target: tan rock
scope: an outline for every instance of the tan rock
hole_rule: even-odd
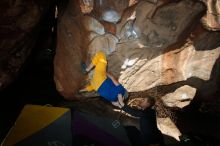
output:
[[[205,27],[206,28],[210,30],[215,31],[220,30],[220,1],[218,0],[202,0],[207,6],[207,10],[206,14],[203,18],[202,20]]]
[[[68,13],[64,14],[58,29],[58,45],[57,53],[55,57],[55,80],[57,83],[57,88],[67,95],[72,95],[80,86],[78,83],[83,81],[83,75],[80,75],[80,60],[84,60],[88,55],[87,62],[97,51],[102,50],[107,54],[108,64],[108,71],[114,74],[129,92],[135,92],[147,90],[162,85],[167,85],[182,81],[186,81],[192,78],[198,78],[205,81],[211,80],[211,73],[219,55],[219,33],[213,33],[197,30],[189,36],[185,44],[182,42],[186,40],[182,35],[187,35],[193,28],[193,23],[198,23],[199,17],[205,9],[200,2],[195,2],[188,0],[184,0],[176,3],[167,3],[164,1],[160,1],[153,3],[142,1],[130,7],[124,11],[121,21],[109,27],[108,32],[114,33],[106,33],[102,24],[95,18],[88,16],[77,16],[80,18],[69,19]],[[106,1],[103,8],[98,10],[100,15],[106,10],[108,1]],[[196,82],[196,87],[203,87],[203,82]],[[116,32],[112,28],[116,25]],[[98,3],[94,5],[102,7]],[[169,47],[177,43],[175,47]],[[71,6],[67,9],[72,11]],[[206,40],[207,44],[202,43]],[[94,8],[94,14],[96,13]]]
[[[134,30],[137,34],[143,45],[150,48],[154,48],[163,49],[175,43],[179,40],[182,33],[187,33],[187,31],[186,31],[199,15],[205,10],[204,6],[200,3],[199,2],[195,3],[191,1],[187,0],[183,0],[178,3],[170,3],[162,6],[154,13],[156,6],[156,5],[151,6],[152,4],[148,6],[155,8],[153,9],[148,9],[149,13],[142,13],[146,15],[136,15],[141,17],[135,21],[134,28]]]
[[[84,34],[89,36],[87,36],[90,42],[96,37],[100,35],[104,35],[105,33],[105,29],[104,27],[99,21],[92,17],[88,16],[84,16],[83,19],[83,23],[85,27],[85,28],[88,32],[88,34]]]
[[[199,51],[192,50],[194,51],[188,51],[192,53],[188,56],[189,58],[190,59],[186,62],[184,67],[183,68],[183,75],[185,79],[192,77],[196,77],[202,79],[206,81],[210,79],[213,68],[216,61],[219,57],[220,53],[220,47],[217,48],[213,50]],[[192,49],[194,48],[190,47],[186,49]]]
[[[93,32],[99,35],[103,35],[105,32],[105,30],[103,26],[99,21],[92,17],[88,16],[84,16],[83,21],[84,21],[84,25],[89,32]]]
[[[219,47],[215,48],[220,40],[219,39],[219,33],[214,34],[212,33],[205,32],[199,35],[196,41],[193,43],[189,41],[181,48],[173,50],[157,56],[156,51],[152,49],[143,47],[144,48],[140,48],[140,44],[139,40],[122,43],[117,45],[117,49],[109,58],[109,70],[114,73],[114,75],[118,76],[120,81],[129,91],[134,92],[146,90],[161,85],[166,85],[174,83],[181,81],[185,81],[191,78],[197,78],[204,81],[207,81],[211,79],[211,74],[215,64],[219,57],[220,53]],[[196,86],[200,87],[204,85],[202,82],[195,82]],[[208,41],[206,46],[203,43],[205,40]],[[122,70],[119,73],[118,70]],[[217,83],[215,83],[211,86],[213,86]]]
[[[80,8],[82,13],[86,14],[90,13],[93,9],[94,5],[94,0],[79,0]]]
[[[160,69],[161,63],[161,56],[155,58],[151,60],[143,59],[145,58],[138,59],[139,55],[137,56],[135,56],[133,55],[134,58],[129,58],[127,67],[129,67],[126,70],[121,72],[122,75],[120,76],[119,81],[125,86],[127,90],[132,92],[143,91],[154,87],[160,84],[161,83],[160,78],[161,80],[161,71],[160,73],[161,67]]]
[[[116,49],[116,44],[118,41],[118,40],[114,35],[110,34],[104,34],[106,35],[101,35],[94,38],[90,43],[88,47],[89,48],[88,51],[90,52],[88,52],[90,56],[94,56],[96,52],[101,51],[101,50],[107,54],[108,55],[115,51]]]
[[[100,20],[102,20],[113,23],[117,23],[121,18],[122,13],[129,5],[129,0],[113,0],[115,1],[109,0],[96,0],[94,3],[94,5],[93,12],[96,17]]]
[[[179,137],[181,134],[178,128],[177,127],[170,118],[157,118],[157,125],[161,132],[165,135],[167,135],[174,138],[179,141]]]
[[[126,9],[125,10],[122,15],[121,19],[116,25],[116,35],[120,40],[121,36],[121,30],[127,22],[127,21],[132,20],[134,20],[136,18],[136,14],[135,9],[136,9],[136,5],[132,5],[134,6],[129,7]]]
[[[162,83],[164,84],[168,84],[180,81],[186,80],[193,77],[194,78],[198,78],[203,80],[206,81],[210,80],[212,71],[215,64],[219,57],[220,53],[220,49],[216,43],[220,41],[219,36],[220,38],[220,34],[216,33],[211,33],[206,31],[204,32],[200,33],[200,34],[197,39],[192,42],[189,40],[182,48],[171,51],[168,52],[163,55],[162,62]],[[207,42],[204,44],[205,40]]]
[[[193,99],[196,93],[196,88],[191,87],[187,85],[185,85],[177,89],[172,93],[170,93],[166,95],[163,97],[162,98],[163,103],[167,106],[170,107],[175,107],[182,108],[190,104],[190,103]]]

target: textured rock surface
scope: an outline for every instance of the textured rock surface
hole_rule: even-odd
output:
[[[82,86],[81,83],[83,80],[83,75],[80,68],[80,61],[85,59],[86,54],[86,47],[88,44],[89,37],[87,28],[96,33],[103,33],[102,28],[98,29],[96,25],[101,26],[100,24],[92,19],[84,20],[84,18],[90,18],[88,17],[83,17],[79,7],[72,7],[76,5],[76,1],[69,1],[68,6],[62,17],[62,18],[58,24],[57,41],[57,45],[56,54],[54,60],[54,78],[56,85],[57,89],[65,98],[70,99],[73,97],[75,92]]]
[[[123,10],[129,6],[129,0],[113,0],[115,1],[109,0],[94,0],[94,5],[93,12],[98,19],[99,20],[103,20],[109,22],[116,23],[120,20]]]
[[[186,0],[104,0],[69,0],[68,5],[66,0],[58,1],[58,14],[57,45],[56,54],[54,60],[54,78],[57,89],[62,96],[67,99],[84,99],[88,97],[78,96],[74,95],[86,82],[86,76],[82,74],[80,67],[80,60],[89,62],[92,55],[99,50],[103,50],[108,56],[108,71],[112,72],[127,89],[131,94],[136,95],[130,98],[145,97],[147,93],[154,92],[152,95],[163,99],[165,105],[170,105],[176,107],[181,107],[188,105],[182,111],[190,106],[189,101],[184,101],[184,105],[180,103],[178,97],[185,98],[182,93],[186,93],[192,99],[202,98],[208,100],[219,97],[220,75],[220,41],[219,22],[219,1],[215,0],[202,0],[206,5],[198,1]],[[0,90],[8,85],[16,76],[39,37],[39,33],[45,30],[52,29],[46,21],[50,21],[49,17],[54,15],[54,6],[52,2],[39,1],[33,0],[28,2],[20,0],[16,1],[9,0],[4,0],[0,2],[1,13],[0,32],[1,37],[0,48]],[[201,122],[205,119],[195,117],[196,113],[192,113],[190,118],[194,122],[183,122],[188,120],[188,114],[182,119],[179,117],[181,124],[187,132],[191,130],[198,133],[206,134],[206,130],[209,130],[209,134],[218,138],[220,132],[213,132],[219,124],[218,118],[212,124],[207,117],[205,121],[210,122],[213,128],[206,127],[205,129]],[[121,115],[115,115],[118,109],[114,109],[108,104],[100,100],[92,99],[87,103],[76,103],[79,109],[103,116],[121,118]],[[172,123],[170,119],[166,117],[162,117],[160,125],[163,132],[177,139],[180,133],[173,124],[166,124]],[[125,125],[136,124],[127,117],[123,117]],[[204,25],[200,26],[201,18]],[[40,40],[44,40],[43,34]]]
[[[191,87],[187,85],[186,85],[184,86],[183,86],[177,89],[172,93],[170,93],[166,95],[163,97],[162,98],[163,101],[166,106],[171,107],[175,107],[182,108],[190,104],[191,100],[193,100],[194,97],[196,93],[196,89]]]
[[[117,6],[113,4],[114,9],[120,10],[120,21],[116,24],[104,22],[100,18],[107,7],[103,2],[103,8],[98,9],[100,2],[95,0],[93,4],[89,3],[92,7],[91,16],[83,15],[83,11],[79,8],[73,7],[75,3],[71,0],[58,26],[58,41],[57,52],[55,58],[55,79],[58,90],[66,97],[74,98],[74,94],[82,85],[85,77],[80,73],[80,60],[87,58],[86,62],[88,63],[92,55],[99,50],[103,50],[108,56],[108,71],[112,72],[126,88],[130,92],[144,91],[162,85],[167,85],[184,81],[191,86],[199,89],[202,94],[202,89],[206,89],[209,85],[213,86],[217,85],[217,77],[212,72],[218,68],[219,48],[219,33],[210,32],[206,31],[198,25],[200,19],[204,13],[205,7],[201,2],[195,2],[188,0],[184,0],[179,2],[169,3],[169,1],[158,1],[154,3],[147,1],[140,1],[128,8],[128,3],[124,1],[124,6],[121,5]],[[207,96],[217,91],[218,86],[208,93],[203,93]],[[190,80],[196,80],[195,84]],[[92,15],[99,16],[99,17],[92,17]],[[206,44],[203,43],[206,39]]]
[[[220,33],[207,31],[199,24],[202,16],[205,14],[205,7],[201,2],[188,0],[184,0],[176,2],[165,0],[159,0],[154,2],[144,1],[133,1],[129,8],[126,1],[124,6],[120,6],[120,10],[113,4],[114,14],[116,19],[109,20],[110,17],[103,17],[105,10],[108,10],[109,6],[104,5],[100,7],[100,0],[94,0],[93,3],[89,3],[90,8],[85,11],[75,8],[71,0],[68,8],[64,14],[58,27],[58,44],[55,59],[55,79],[58,91],[67,99],[84,99],[80,96],[74,97],[74,93],[83,85],[80,84],[86,81],[80,70],[80,60],[85,60],[89,63],[91,55],[99,50],[103,50],[108,56],[108,70],[114,74],[129,92],[135,92],[136,96],[130,99],[141,96],[137,93],[150,92],[156,90],[153,95],[157,97],[161,97],[165,105],[181,108],[189,104],[192,99],[197,96],[207,99],[216,94],[219,89],[219,83],[220,77],[218,76],[220,68],[219,61],[220,49]],[[79,109],[92,112],[102,116],[117,117],[119,115],[113,115],[117,109],[112,110],[110,106],[91,99],[89,103],[76,104]],[[165,116],[158,118],[158,126],[164,134],[173,137],[178,140],[181,133],[170,118]],[[127,117],[123,117],[124,124],[137,126],[137,123]],[[75,14],[73,18],[68,11],[74,11]],[[97,109],[91,108],[93,101],[94,105]],[[163,115],[159,109],[159,115]],[[85,14],[88,15],[81,15],[81,12]],[[205,132],[201,129],[200,133]],[[195,129],[191,130],[196,133]],[[162,92],[167,93],[162,95]],[[104,18],[107,22],[103,21]],[[106,1],[106,4],[110,1]]]
[[[206,14],[203,18],[203,22],[205,27],[210,30],[214,30],[215,31],[220,30],[220,1],[218,0],[200,0],[203,1],[207,6],[207,10]]]
[[[128,90],[132,92],[137,91],[146,90],[159,85],[168,84],[183,80],[183,78],[177,79],[181,76],[176,75],[171,79],[167,80],[164,71],[165,70],[168,72],[172,71],[172,69],[167,69],[165,64],[168,63],[169,65],[169,58],[172,57],[178,59],[178,57],[175,57],[176,54],[166,57],[167,47],[171,45],[176,43],[180,43],[183,33],[186,33],[186,29],[190,30],[190,27],[195,19],[203,11],[203,6],[199,3],[194,4],[188,1],[180,1],[182,2],[164,5],[158,9],[155,13],[156,5],[151,3],[143,2],[139,5],[138,3],[136,10],[136,20],[133,25],[133,30],[136,34],[137,37],[133,37],[133,39],[128,39],[122,43],[118,44],[117,49],[109,58],[109,70],[115,74],[116,76],[120,76],[120,80],[125,86]],[[151,7],[150,12],[141,13],[142,8],[146,9],[146,7]],[[125,63],[129,63],[127,67],[125,67]],[[178,11],[176,11],[176,7],[178,7]],[[187,10],[190,9],[191,11]],[[155,14],[152,16],[150,15]],[[174,65],[173,63],[170,64]]]
[[[90,43],[88,47],[90,55],[90,56],[94,56],[96,52],[100,51],[101,49],[104,53],[105,51],[107,55],[108,55],[115,51],[116,49],[116,45],[118,41],[118,39],[113,35],[109,34],[105,34],[105,35],[95,37]]]
[[[0,3],[1,20],[0,27],[0,68],[0,89],[6,87],[17,75],[21,67],[26,60],[26,59],[35,45],[40,33],[48,28],[49,22],[43,22],[45,18],[52,21],[49,15],[54,16],[53,6],[52,0],[46,2],[41,0],[42,1],[33,1],[35,0],[25,1],[24,0],[14,1],[2,0]]]
[[[179,141],[180,140],[179,137],[180,136],[182,135],[178,128],[176,126],[171,119],[167,117],[168,118],[157,118],[157,121],[158,127],[164,135],[168,135],[174,138]]]

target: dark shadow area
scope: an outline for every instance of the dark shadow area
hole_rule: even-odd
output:
[[[196,99],[192,101],[190,105],[181,110],[176,112],[176,122],[177,126],[181,132],[187,135],[199,144],[204,145],[215,146],[219,146],[220,142],[220,137],[219,139],[220,131],[220,127],[219,123],[220,121],[220,117],[219,113],[217,113],[211,114],[210,112],[206,113],[200,111],[200,108],[202,103],[197,101],[196,100],[197,97],[194,98]]]
[[[42,20],[43,26],[48,26],[40,31],[40,36],[36,43],[36,45],[27,59],[25,63],[20,70],[19,74],[13,82],[6,88],[0,92],[1,101],[0,104],[0,112],[1,116],[0,121],[0,140],[1,142],[10,128],[14,123],[17,117],[25,104],[36,104],[41,105],[50,104],[55,105],[63,99],[56,90],[55,84],[53,78],[53,60],[55,52],[56,31],[56,20],[53,15],[50,14]]]
[[[197,41],[196,39],[194,45],[196,50],[201,51],[210,50],[217,49],[215,48],[219,47],[220,43],[220,33],[218,32],[211,32],[207,31],[207,32],[197,38]]]
[[[53,63],[48,60],[44,60],[46,64],[39,64],[33,59],[37,56],[32,56],[28,62],[29,62],[26,66],[22,71],[19,76],[11,85],[7,87],[4,91],[0,92],[1,101],[0,106],[0,114],[1,112],[0,125],[0,138],[2,138],[13,124],[15,120],[25,104],[37,104],[42,105],[47,104],[51,104],[53,105],[57,103],[61,100],[61,96],[57,93],[53,79],[53,71],[52,64]],[[40,53],[50,53],[45,50],[45,51]],[[44,55],[46,54],[42,54],[40,55]]]

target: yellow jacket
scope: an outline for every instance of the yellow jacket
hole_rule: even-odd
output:
[[[95,54],[95,55],[92,59],[92,63],[95,67],[93,77],[91,81],[90,85],[87,86],[86,89],[88,91],[96,90],[97,92],[98,89],[106,79],[107,77],[106,72],[107,62],[105,54],[102,52],[100,51]]]

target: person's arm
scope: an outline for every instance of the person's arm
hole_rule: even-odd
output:
[[[117,86],[121,83],[119,83],[117,79],[116,81],[116,78],[111,74],[107,72],[107,76],[111,79],[115,86]]]
[[[145,116],[146,113],[142,110],[135,109],[128,106],[129,105],[124,105],[124,107],[123,105],[121,109],[127,113],[128,113],[133,116],[136,117],[141,117]]]
[[[91,62],[90,65],[86,68],[86,72],[89,72],[94,66],[93,62],[92,64]]]
[[[128,113],[133,116],[137,117],[141,117],[145,116],[145,112],[142,110],[135,109],[128,106],[124,104],[124,99],[122,95],[120,93],[118,96],[118,101],[121,106],[121,109],[127,113]]]

